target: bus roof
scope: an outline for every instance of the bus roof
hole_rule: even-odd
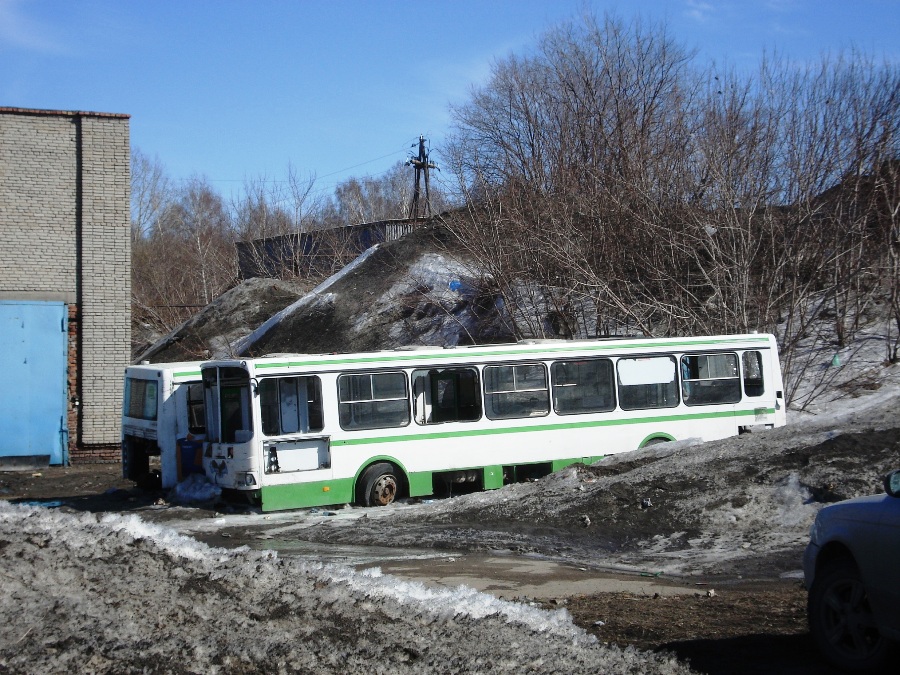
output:
[[[470,345],[446,348],[421,346],[402,347],[394,350],[352,353],[310,354],[277,353],[254,358],[221,360],[202,362],[207,366],[234,367],[249,367],[256,371],[300,367],[320,367],[358,365],[375,366],[393,364],[400,366],[422,362],[466,362],[479,359],[504,357],[519,358],[526,356],[541,358],[554,355],[580,357],[597,356],[616,353],[665,351],[681,349],[693,351],[721,347],[762,349],[775,347],[774,335],[766,334],[732,335],[654,338],[637,337],[585,340],[527,340],[516,343],[481,345]]]
[[[125,372],[130,375],[143,374],[147,375],[154,374],[170,373],[173,380],[196,380],[200,379],[202,361],[192,361],[188,362],[178,362],[149,364],[145,363],[126,366]]]

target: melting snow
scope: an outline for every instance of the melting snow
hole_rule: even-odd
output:
[[[407,673],[460,671],[521,672],[522,668],[545,671],[680,673],[691,672],[669,656],[604,647],[572,623],[566,611],[548,611],[503,601],[467,588],[438,589],[381,575],[377,570],[358,573],[347,567],[280,559],[275,553],[211,548],[162,526],[149,524],[134,516],[76,514],[0,502],[0,546],[3,556],[4,593],[0,596],[0,670],[15,672],[235,672],[348,672]]]

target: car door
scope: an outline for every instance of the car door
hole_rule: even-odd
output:
[[[868,503],[860,522],[854,523],[853,536],[855,543],[855,557],[867,588],[870,603],[881,627],[896,639],[900,634],[900,542],[900,498],[885,495],[879,500]]]

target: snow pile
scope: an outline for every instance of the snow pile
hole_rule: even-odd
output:
[[[177,484],[172,491],[171,500],[180,503],[199,503],[212,501],[218,499],[221,495],[221,487],[212,484],[204,474],[195,473],[190,475],[182,481]]]
[[[0,671],[18,673],[261,672],[384,673],[457,672],[555,672],[684,673],[690,671],[669,656],[603,647],[572,624],[566,612],[550,612],[498,600],[465,588],[442,590],[385,577],[376,572],[357,574],[349,568],[281,559],[270,552],[211,549],[191,539],[133,517],[79,515],[0,503],[0,548],[4,592],[0,601]]]
[[[423,253],[409,268],[406,274],[395,282],[374,304],[371,311],[360,315],[353,325],[353,330],[360,333],[371,328],[372,324],[396,307],[406,307],[411,316],[421,313],[420,320],[431,314],[432,318],[416,336],[418,344],[449,346],[457,346],[461,335],[474,336],[478,334],[477,317],[471,309],[479,288],[471,281],[478,273],[470,266],[437,253]],[[408,338],[407,321],[397,321],[388,331],[389,338],[402,345]]]
[[[317,565],[307,563],[307,569],[319,569],[336,581],[344,582],[351,588],[363,591],[369,597],[379,597],[391,598],[400,604],[417,604],[425,611],[432,612],[442,619],[451,620],[463,616],[479,619],[492,616],[502,616],[508,621],[518,623],[540,633],[551,633],[572,640],[573,644],[591,644],[595,640],[571,623],[571,618],[565,609],[550,611],[497,599],[491,595],[463,586],[451,590],[383,575],[378,568],[371,568],[358,572],[348,567],[333,565]]]
[[[278,353],[332,353],[373,351],[416,345],[452,345],[513,340],[501,304],[484,281],[484,274],[467,262],[456,241],[443,227],[429,227],[415,229],[410,235],[372,248],[284,310],[272,315],[235,348],[242,355],[262,355]]]
[[[809,522],[815,516],[816,510],[811,504],[811,494],[809,490],[801,485],[798,474],[793,472],[775,488],[774,499],[777,504],[776,521],[779,525],[790,527]]]

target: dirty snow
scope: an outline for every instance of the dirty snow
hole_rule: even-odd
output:
[[[532,483],[508,485],[503,489],[380,509],[340,508],[326,513],[316,509],[277,514],[229,516],[220,522],[190,521],[172,524],[201,536],[213,529],[237,534],[249,527],[273,537],[347,545],[381,545],[473,551],[501,551],[542,556],[586,567],[674,576],[713,575],[774,577],[796,575],[811,523],[819,509],[828,502],[881,491],[880,476],[900,464],[899,385],[886,385],[876,392],[819,405],[817,413],[790,413],[788,426],[703,444],[688,440],[608,457],[592,467],[572,467]]]
[[[78,514],[56,509],[0,504],[0,551],[4,592],[0,601],[0,670],[16,673],[259,672],[618,672],[689,672],[669,656],[605,647],[573,624],[568,614],[503,600],[463,587],[444,589],[368,571],[262,550],[212,548],[183,533],[251,538],[381,545],[426,549],[501,552],[539,556],[590,567],[679,576],[718,574],[775,577],[796,575],[811,519],[827,501],[878,492],[880,475],[900,462],[897,413],[900,394],[895,367],[885,369],[882,387],[859,396],[819,403],[813,412],[789,414],[789,426],[705,444],[689,440],[610,457],[591,467],[574,467],[532,483],[511,485],[499,490],[378,509],[343,508],[302,510],[275,514],[236,512],[204,518],[187,517],[191,508],[159,505],[130,516]],[[202,482],[191,478],[181,499],[205,499]]]
[[[133,516],[74,514],[1,502],[0,511],[3,591],[0,602],[0,671],[17,673],[262,672],[382,673],[427,672],[560,672],[685,673],[690,671],[669,656],[605,647],[573,624],[565,610],[549,611],[499,600],[466,588],[438,589],[381,575],[378,571],[358,573],[347,567],[280,558],[271,552],[209,548],[195,540]]]
[[[173,488],[170,498],[175,503],[187,504],[208,502],[216,500],[221,496],[221,487],[220,487],[209,482],[204,474],[195,473],[190,475]]]
[[[414,345],[435,344],[448,345],[510,341],[512,335],[495,297],[478,281],[479,274],[461,257],[451,253],[456,243],[444,228],[422,227],[405,237],[370,248],[358,259],[289,307],[246,331],[249,336],[236,347],[240,355],[260,355],[272,353],[322,353],[368,351]]]
[[[352,328],[358,332],[367,330],[375,318],[405,303],[405,297],[417,289],[433,307],[440,308],[443,315],[429,330],[419,334],[420,344],[454,346],[458,344],[460,334],[467,334],[471,337],[477,330],[474,324],[474,316],[468,312],[461,314],[457,309],[461,299],[475,294],[477,290],[472,284],[461,281],[474,275],[473,268],[438,253],[424,253],[410,265],[408,272],[375,301],[370,312],[360,315]],[[404,327],[401,321],[389,329],[389,335],[392,340],[403,340]]]
[[[192,361],[214,358],[229,358],[238,354],[238,347],[254,329],[284,307],[293,303],[308,290],[308,284],[298,281],[254,278],[247,280],[226,292],[182,325],[150,346],[134,345],[135,361],[148,360],[152,362]]]

